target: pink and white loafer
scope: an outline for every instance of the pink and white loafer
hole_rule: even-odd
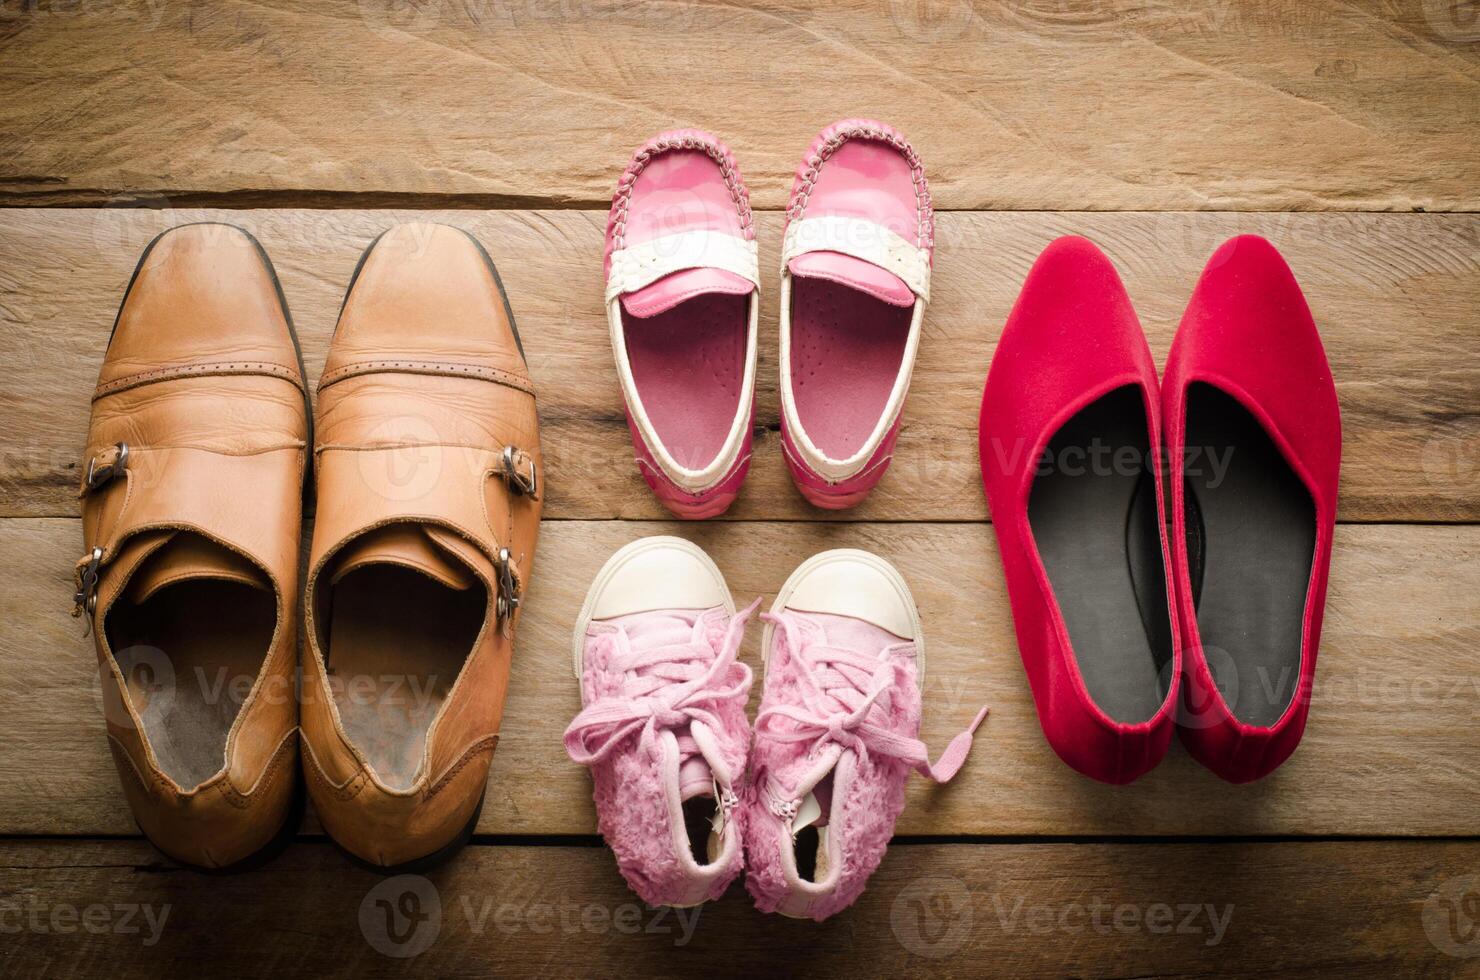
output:
[[[883,123],[845,119],[820,133],[797,172],[787,213],[781,268],[780,333],[781,432],[787,464],[802,495],[816,506],[835,510],[861,502],[882,476],[891,459],[920,338],[923,313],[928,300],[933,246],[933,210],[921,159],[901,133]]]
[[[725,511],[734,500],[750,464],[756,364],[759,278],[756,243],[747,190],[727,146],[713,135],[697,130],[674,130],[654,137],[637,150],[618,184],[610,212],[605,241],[605,297],[612,345],[639,469],[656,496],[676,516],[687,519],[709,518]]]

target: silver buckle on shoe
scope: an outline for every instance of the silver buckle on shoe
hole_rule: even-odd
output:
[[[518,449],[512,445],[506,445],[503,450],[501,461],[502,474],[506,484],[513,493],[533,498],[538,498],[539,484],[538,468],[533,456]],[[527,464],[521,469],[521,463]]]
[[[511,555],[509,548],[500,548],[494,566],[498,581],[498,591],[496,607],[497,615],[502,622],[506,635],[509,631],[511,618],[520,606],[520,584],[515,573]]]
[[[90,631],[91,625],[91,616],[96,610],[100,566],[104,555],[103,547],[93,547],[85,557],[85,564],[79,561],[79,570],[77,574],[77,587],[74,593],[74,607],[72,613],[73,618],[80,617],[84,611],[89,615],[88,626]]]
[[[126,471],[129,454],[129,448],[126,442],[121,442],[95,455],[89,461],[84,482],[85,490],[94,491]]]

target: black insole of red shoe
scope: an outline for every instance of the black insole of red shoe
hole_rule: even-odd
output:
[[[1186,453],[1183,460],[1189,562],[1203,653],[1222,697],[1236,718],[1249,725],[1266,726],[1277,722],[1291,702],[1299,677],[1304,617],[1315,546],[1316,517],[1311,495],[1259,422],[1231,395],[1200,381],[1188,387],[1186,413]]]
[[[1113,720],[1127,725],[1153,718],[1165,700],[1169,685],[1172,644],[1154,479],[1147,467],[1149,448],[1147,416],[1139,387],[1127,386],[1110,392],[1076,414],[1053,436],[1033,484],[1027,509],[1032,533],[1068,631],[1073,652],[1091,699]]]

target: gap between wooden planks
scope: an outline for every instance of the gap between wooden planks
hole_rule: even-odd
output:
[[[1345,521],[1480,521],[1480,352],[1474,313],[1480,306],[1480,215],[1145,213],[948,213],[940,215],[932,301],[894,465],[871,497],[854,511],[823,513],[805,504],[789,483],[777,437],[776,278],[780,215],[758,215],[764,287],[754,466],[729,519],[751,520],[963,521],[987,518],[978,469],[977,421],[980,393],[1000,329],[1033,259],[1053,237],[1076,232],[1096,240],[1118,264],[1159,361],[1163,359],[1197,276],[1213,249],[1230,236],[1252,231],[1281,247],[1301,281],[1325,340],[1341,400],[1345,442],[1339,518]],[[0,356],[9,377],[0,399],[7,423],[0,437],[0,516],[76,515],[75,490],[93,386],[123,289],[145,244],[161,230],[186,221],[215,220],[241,224],[262,240],[282,280],[312,378],[319,373],[342,295],[360,252],[386,225],[405,220],[445,220],[475,233],[497,261],[522,332],[540,397],[550,520],[666,517],[638,475],[622,411],[601,299],[600,260],[604,212],[213,211],[114,209],[0,209]]]
[[[991,528],[985,525],[577,522],[546,523],[517,643],[506,713],[479,832],[503,834],[591,834],[595,827],[589,777],[565,757],[559,735],[580,706],[570,658],[572,624],[590,581],[612,550],[642,535],[679,532],[712,554],[739,602],[773,594],[796,564],[825,547],[862,547],[884,555],[899,566],[921,606],[930,661],[923,736],[937,753],[985,702],[993,707],[962,773],[940,790],[914,778],[897,832],[907,835],[1470,835],[1480,806],[1480,686],[1473,653],[1480,642],[1480,526],[1343,526],[1338,528],[1329,601],[1311,718],[1302,744],[1288,764],[1254,785],[1230,786],[1196,765],[1175,741],[1161,767],[1128,788],[1108,787],[1079,776],[1056,758],[1043,739],[1017,651]],[[69,618],[71,558],[82,549],[80,522],[73,519],[0,519],[0,567],[24,571],[0,597],[0,795],[0,834],[92,835],[136,833],[107,747],[96,694],[96,658],[77,621]],[[742,656],[759,671],[759,627],[749,630]]]
[[[0,25],[0,204],[92,203],[121,200],[425,206],[456,199],[483,207],[602,205],[633,148],[657,131],[683,126],[708,128],[731,142],[758,207],[781,208],[802,155],[819,129],[840,117],[871,115],[902,128],[923,154],[938,207],[954,209],[1474,210],[1480,206],[1480,165],[1472,136],[1480,125],[1480,46],[1463,4],[1246,0],[1203,5],[1097,3],[1068,10],[1052,3],[970,4],[967,0],[705,3],[440,4],[409,7],[370,0],[327,0],[307,8],[275,2],[68,4],[23,5]]]
[[[169,866],[141,841],[0,843],[1,924],[22,927],[5,939],[5,964],[19,973],[155,977],[161,960],[200,969],[227,963],[240,974],[403,975],[407,965],[436,976],[771,975],[779,961],[798,975],[828,977],[935,975],[1050,976],[1241,976],[1268,973],[1285,978],[1475,976],[1464,944],[1450,934],[1453,894],[1480,861],[1480,844],[1472,842],[1232,843],[1052,845],[898,845],[891,847],[857,905],[822,924],[759,914],[738,882],[722,900],[692,910],[647,909],[626,889],[606,848],[471,846],[430,876],[384,879],[354,868],[327,844],[298,844],[256,873],[212,879]],[[52,918],[53,909],[84,911],[107,917],[108,928],[84,929],[76,917]]]

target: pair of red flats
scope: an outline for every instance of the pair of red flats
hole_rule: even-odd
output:
[[[1034,264],[1002,334],[986,384],[980,418],[980,461],[1001,553],[1019,644],[1044,733],[1059,756],[1078,772],[1109,783],[1130,783],[1165,756],[1174,727],[1195,759],[1231,783],[1255,780],[1281,765],[1297,746],[1305,726],[1323,616],[1336,504],[1341,438],[1337,398],[1325,352],[1300,288],[1280,254],[1262,238],[1242,235],[1223,244],[1206,266],[1180,324],[1160,383],[1136,314],[1112,263],[1087,239],[1068,237],[1053,242]]]

